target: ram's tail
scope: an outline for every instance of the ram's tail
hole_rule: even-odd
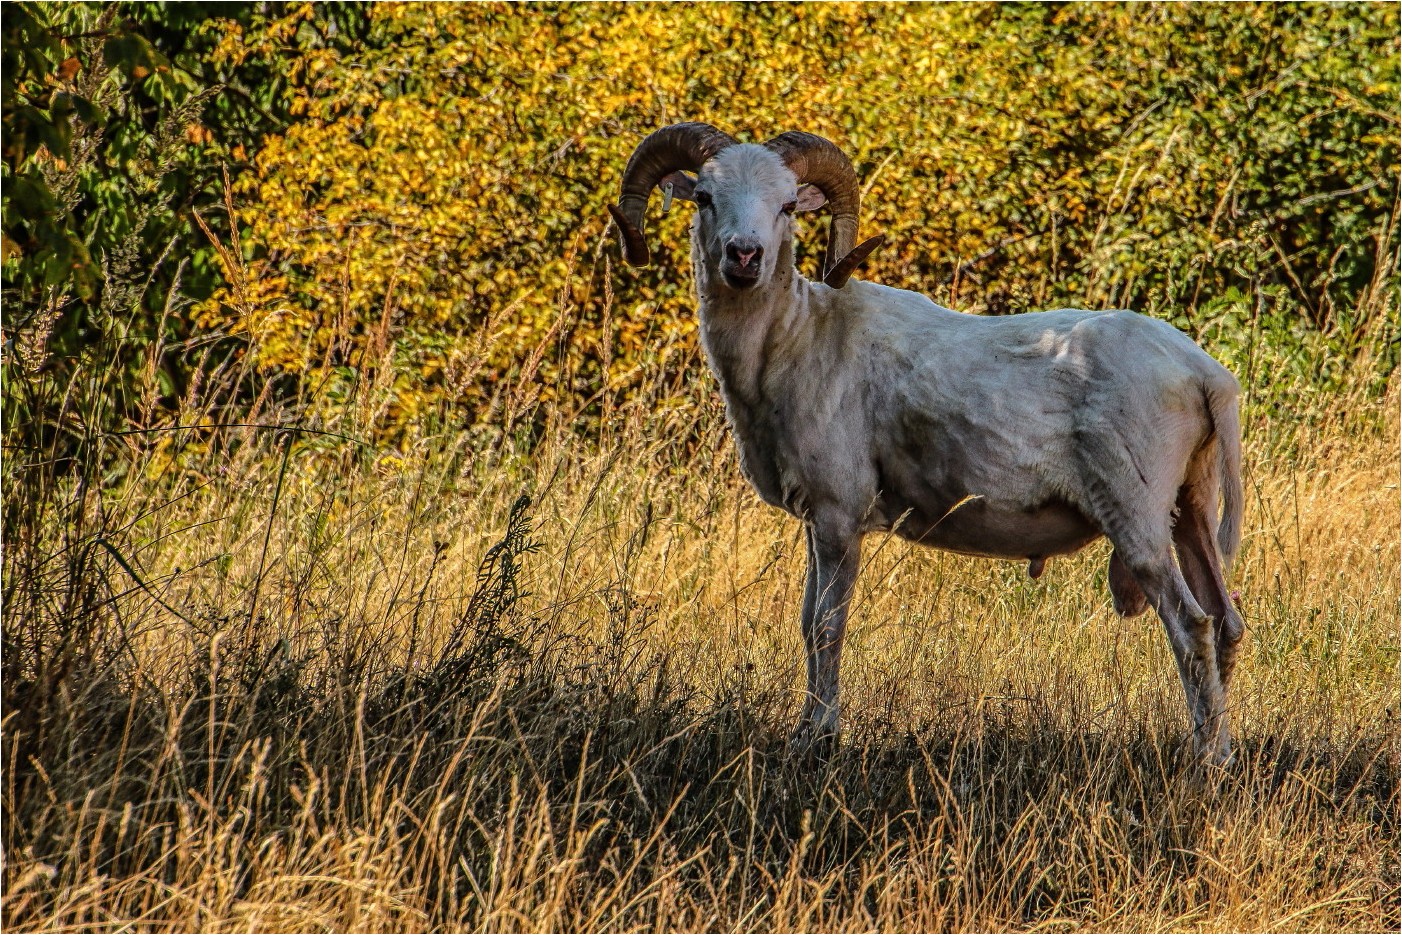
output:
[[[1222,497],[1222,512],[1217,534],[1218,549],[1222,559],[1224,576],[1229,573],[1240,545],[1242,528],[1243,498],[1241,475],[1241,432],[1236,388],[1232,385],[1231,389],[1207,387],[1206,397],[1217,443],[1219,481]]]

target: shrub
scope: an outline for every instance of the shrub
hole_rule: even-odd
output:
[[[651,128],[685,118],[711,121],[748,141],[800,126],[831,137],[852,155],[867,186],[863,225],[887,231],[892,244],[868,266],[869,277],[928,292],[957,308],[998,313],[1058,305],[1131,306],[1199,331],[1229,292],[1278,294],[1275,332],[1333,335],[1308,353],[1356,354],[1362,346],[1391,348],[1392,266],[1397,208],[1397,9],[1388,5],[861,5],[390,5],[373,7],[365,41],[341,51],[323,49],[301,61],[292,107],[304,119],[267,142],[238,188],[248,267],[242,285],[202,307],[205,322],[246,335],[263,368],[305,375],[340,393],[387,353],[399,364],[393,418],[410,425],[444,401],[477,408],[542,345],[551,348],[540,367],[543,399],[583,403],[606,387],[628,394],[657,372],[677,372],[694,348],[682,211],[651,221],[662,250],[653,270],[619,275],[604,212],[632,146]],[[821,237],[808,235],[800,258],[811,270]],[[229,56],[261,40],[243,33],[223,46]]]

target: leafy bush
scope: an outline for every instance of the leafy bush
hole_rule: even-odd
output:
[[[201,313],[206,324],[247,335],[263,368],[306,375],[343,396],[368,366],[397,363],[394,417],[407,426],[445,400],[476,407],[544,346],[542,399],[586,403],[604,387],[625,393],[690,361],[693,344],[683,211],[651,224],[663,248],[653,270],[620,274],[604,214],[628,154],[645,132],[678,119],[708,120],[748,141],[799,127],[830,136],[852,155],[867,186],[863,225],[886,231],[892,244],[868,266],[868,277],[929,292],[953,307],[997,313],[1060,305],[1136,307],[1198,332],[1221,315],[1223,296],[1267,294],[1272,333],[1303,336],[1280,352],[1320,377],[1321,354],[1350,359],[1366,349],[1384,377],[1395,365],[1397,146],[1397,8],[1386,5],[589,5],[390,5],[372,7],[364,41],[301,59],[289,107],[303,119],[268,141],[238,186],[247,266]],[[267,39],[250,31],[220,46],[230,57]],[[800,258],[811,270],[821,237],[808,235]]]
[[[241,349],[220,333],[198,333],[184,310],[189,301],[208,298],[223,281],[208,234],[228,237],[223,191],[231,168],[236,175],[264,134],[287,127],[285,58],[300,56],[328,41],[321,33],[293,34],[228,68],[212,52],[227,34],[242,28],[267,29],[267,22],[248,5],[227,10],[202,4],[120,3],[13,3],[4,11],[3,124],[3,250],[7,443],[90,457],[94,452],[74,423],[80,420],[88,430],[114,430],[148,419]],[[340,39],[350,39],[355,21],[333,4],[321,10],[322,27],[341,23]],[[215,9],[232,17],[212,19]]]

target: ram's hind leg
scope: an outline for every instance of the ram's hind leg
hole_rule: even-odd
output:
[[[1244,633],[1244,624],[1227,590],[1217,545],[1212,530],[1212,520],[1216,511],[1217,491],[1209,476],[1193,472],[1178,496],[1178,518],[1174,528],[1174,540],[1183,573],[1197,601],[1213,620],[1217,666],[1224,697],[1229,689],[1239,644]],[[1226,721],[1223,717],[1221,746],[1229,750]],[[1194,481],[1194,476],[1209,478],[1205,481]]]
[[[1218,670],[1213,618],[1200,606],[1174,556],[1172,515],[1182,477],[1142,470],[1139,465],[1176,461],[1174,439],[1157,439],[1163,450],[1130,453],[1129,440],[1112,430],[1084,431],[1077,438],[1082,443],[1081,480],[1085,483],[1083,509],[1113,543],[1112,583],[1118,578],[1117,608],[1133,609],[1133,589],[1126,586],[1124,571],[1162,620],[1177,664],[1192,723],[1195,752],[1204,759],[1219,763],[1230,757],[1227,745],[1225,697]]]
[[[1199,605],[1172,555],[1167,541],[1163,546],[1145,549],[1123,547],[1117,542],[1117,550],[1122,548],[1126,564],[1163,622],[1177,665],[1193,725],[1194,745],[1199,757],[1220,764],[1230,757],[1224,691],[1218,671],[1213,618]]]
[[[1120,556],[1119,550],[1114,550],[1109,565],[1108,577],[1115,610],[1121,617],[1130,618],[1138,616],[1148,609],[1148,601],[1142,589]]]

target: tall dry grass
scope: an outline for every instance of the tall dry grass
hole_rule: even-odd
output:
[[[4,595],[3,926],[9,930],[553,931],[572,930],[1373,930],[1399,927],[1398,382],[1380,400],[1364,378],[1323,395],[1262,363],[1247,404],[1247,535],[1234,579],[1249,628],[1232,698],[1239,762],[1206,775],[1185,757],[1186,713],[1167,645],[1153,616],[1123,622],[1110,609],[1103,542],[1029,580],[1020,565],[972,560],[869,538],[845,663],[846,733],[827,760],[794,756],[783,739],[800,704],[802,553],[797,523],[763,506],[741,481],[719,403],[699,359],[693,384],[624,400],[602,391],[599,433],[585,442],[566,411],[538,403],[534,355],[471,432],[447,422],[397,450],[368,445],[393,400],[393,368],[372,369],[349,405],[275,404],[271,392],[227,409],[253,375],[233,368],[222,387],[192,387],[174,424],[239,426],[88,435],[95,457],[75,465],[53,456],[9,475]],[[1396,314],[1390,287],[1371,320],[1386,325]],[[102,425],[101,413],[76,411],[74,424]]]

